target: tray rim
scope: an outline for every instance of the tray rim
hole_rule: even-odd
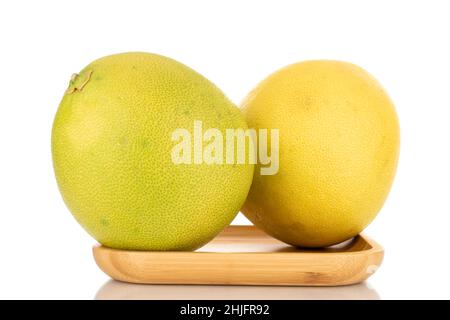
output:
[[[338,255],[351,255],[366,254],[369,252],[384,252],[383,247],[373,239],[363,233],[361,233],[346,241],[356,241],[357,238],[360,238],[370,246],[370,248],[356,251],[321,251],[327,248],[299,248],[310,251],[288,252],[257,252],[249,251],[235,252],[191,251],[161,251],[139,250],[127,250],[108,247],[97,243],[98,244],[93,245],[93,251],[102,250],[111,252],[137,254],[158,254],[164,255],[171,254],[190,254],[188,255],[197,254],[237,254],[268,254],[272,255],[287,254],[315,254]],[[217,238],[228,229],[255,229],[263,233],[263,231],[252,225],[230,225],[215,237]],[[293,247],[290,245],[280,241],[280,244]],[[269,235],[264,233],[265,237],[273,238]]]

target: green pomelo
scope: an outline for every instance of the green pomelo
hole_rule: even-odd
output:
[[[65,202],[76,219],[92,236],[105,246],[122,249],[149,250],[193,250],[208,242],[233,220],[246,198],[253,177],[253,164],[174,164],[171,156],[175,142],[171,140],[175,129],[185,128],[193,135],[193,121],[202,121],[203,129],[216,128],[225,135],[225,128],[248,128],[238,108],[214,85],[204,77],[179,62],[162,56],[145,53],[125,53],[105,57],[95,61],[73,77],[56,114],[52,134],[52,154],[57,181]]]

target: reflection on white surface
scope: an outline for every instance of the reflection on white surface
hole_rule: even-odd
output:
[[[327,300],[331,299],[342,300],[377,300],[381,298],[376,291],[366,282],[350,286],[332,287],[303,287],[259,286],[222,286],[190,285],[146,285],[132,284],[109,280],[98,291],[95,298],[99,300],[170,300],[265,300],[307,300],[322,299]]]

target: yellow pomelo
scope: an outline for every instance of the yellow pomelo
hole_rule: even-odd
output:
[[[261,175],[259,165],[255,169],[253,183],[243,210],[245,214],[254,224],[273,236],[287,243],[298,246],[313,247],[329,246],[353,237],[363,230],[374,218],[383,205],[391,186],[396,168],[399,150],[399,126],[394,106],[385,91],[373,77],[361,68],[352,64],[338,61],[308,61],[288,66],[269,76],[250,93],[243,103],[244,111],[249,127],[258,128],[279,129],[279,172],[275,175]]]
[[[199,247],[209,241],[231,222],[245,200],[252,180],[253,165],[204,164],[174,164],[172,157],[173,146],[177,144],[172,139],[173,130],[185,128],[192,135],[194,121],[201,121],[204,128],[216,128],[222,132],[229,128],[248,128],[238,108],[226,98],[220,90],[204,77],[182,64],[166,57],[145,53],[126,53],[105,57],[93,62],[73,77],[56,114],[52,134],[52,149],[54,168],[59,188],[67,205],[78,222],[96,239],[102,244],[114,248],[143,250],[191,250]]]

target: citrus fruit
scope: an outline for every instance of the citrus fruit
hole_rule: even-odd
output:
[[[211,82],[185,65],[163,56],[146,53],[124,53],[105,57],[93,62],[72,78],[55,117],[52,132],[52,153],[56,179],[64,200],[76,220],[96,239],[105,246],[122,249],[147,250],[194,250],[210,240],[232,221],[245,200],[252,180],[253,168],[252,164],[178,163],[173,161],[172,155],[175,144],[173,133],[180,129],[192,135],[195,122],[200,122],[204,128],[216,128],[220,133],[229,128],[247,129],[245,120],[237,107]]]
[[[318,247],[333,245],[357,235],[372,221],[382,206],[389,192],[396,169],[399,150],[399,127],[396,112],[390,99],[378,82],[366,71],[350,63],[323,60],[302,62],[285,67],[266,78],[247,96],[243,103],[244,114],[250,128],[279,129],[279,172],[274,175],[260,175],[260,164],[256,167],[252,186],[243,209],[244,214],[257,226],[278,239],[295,246]]]

